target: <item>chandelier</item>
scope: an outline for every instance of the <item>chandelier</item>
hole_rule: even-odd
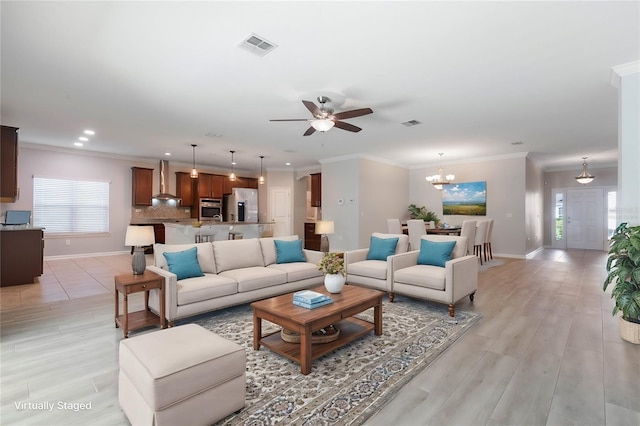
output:
[[[438,170],[438,174],[432,175],[425,178],[428,182],[432,184],[434,188],[438,190],[442,190],[444,185],[449,184],[455,179],[455,175],[452,174],[444,175],[443,169],[441,164]],[[442,159],[443,153],[439,153],[440,158],[440,162],[442,165]]]
[[[593,181],[595,177],[588,172],[586,160],[589,157],[581,157],[583,158],[583,162],[582,167],[583,165],[582,173],[576,177],[575,178],[579,183],[583,184],[587,184]]]

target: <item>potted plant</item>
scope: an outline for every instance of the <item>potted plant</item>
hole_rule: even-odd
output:
[[[607,290],[608,286],[613,283],[612,296],[615,300],[615,304],[612,314],[616,315],[620,310],[621,314],[621,337],[631,343],[640,344],[640,226],[628,227],[626,223],[621,223],[616,229],[611,239],[606,269],[608,274],[604,282],[603,290]]]
[[[440,220],[435,212],[427,210],[425,206],[418,207],[414,204],[409,204],[408,209],[409,215],[411,219],[415,219],[422,220],[426,222],[433,221],[437,227],[440,222]]]
[[[324,283],[327,290],[331,293],[340,293],[346,281],[345,275],[344,260],[340,254],[330,252],[323,257],[319,264],[319,268],[325,275]]]

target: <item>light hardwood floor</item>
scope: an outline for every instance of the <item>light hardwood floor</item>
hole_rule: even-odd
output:
[[[570,251],[544,250],[531,260],[499,259],[504,264],[479,272],[479,288],[473,304],[466,299],[456,309],[469,309],[482,313],[483,319],[397,394],[367,425],[640,425],[640,347],[620,340],[617,319],[611,316],[612,300],[601,290],[607,253],[596,251]],[[123,255],[48,261],[39,283],[0,289],[1,316],[0,381],[1,395],[0,424],[65,425],[125,425],[129,422],[119,409],[117,398],[118,344],[123,335],[113,324],[113,275],[130,272],[130,256]],[[17,403],[55,403],[54,410],[21,408]],[[131,309],[139,309],[143,303],[141,295],[133,295]],[[61,407],[58,403],[91,403],[90,410],[75,406]]]

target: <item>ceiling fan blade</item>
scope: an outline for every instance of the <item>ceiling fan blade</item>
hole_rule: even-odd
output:
[[[373,113],[372,109],[370,108],[361,108],[363,109],[359,109],[341,112],[333,115],[336,120],[340,120],[358,117],[361,116]]]
[[[309,127],[305,133],[304,132],[303,136],[308,136],[312,134],[316,131],[315,128],[311,127]]]
[[[270,119],[269,121],[302,121],[311,121],[308,119]]]
[[[302,100],[302,102],[305,106],[312,114],[314,117],[322,114],[321,110],[313,103],[314,102]]]
[[[348,123],[336,120],[335,122],[334,120],[335,126],[335,127],[340,128],[340,129],[352,132],[358,132],[362,130],[362,129],[358,127]]]

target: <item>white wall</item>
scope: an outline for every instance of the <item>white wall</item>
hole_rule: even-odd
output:
[[[359,187],[360,161],[356,158],[343,160],[322,163],[322,219],[334,221],[334,234],[328,236],[331,251],[344,251],[359,248],[359,212],[360,206]],[[338,201],[342,199],[342,205]]]
[[[618,223],[626,222],[632,225],[640,225],[640,119],[640,72],[620,77],[618,104],[619,108],[618,137],[619,162],[618,167],[619,194],[617,207],[618,211],[617,218]]]
[[[525,204],[525,253],[530,253],[543,246],[544,210],[544,191],[543,174],[540,168],[528,158],[526,159]]]

